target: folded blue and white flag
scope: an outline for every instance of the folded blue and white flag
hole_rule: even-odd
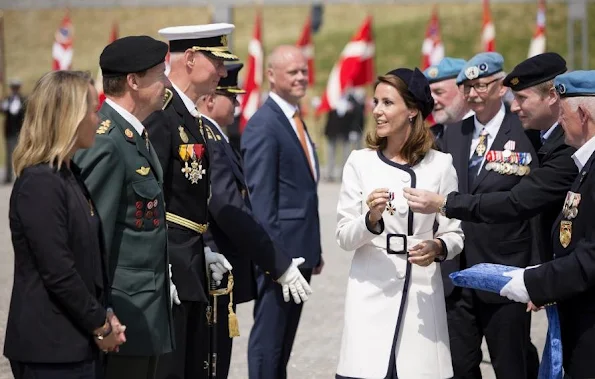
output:
[[[491,292],[499,294],[503,287],[507,284],[512,278],[503,274],[520,268],[517,267],[486,263],[482,263],[460,271],[451,273],[449,276],[455,286],[463,287]],[[556,305],[552,305],[545,308],[548,320],[548,330],[542,358],[539,370],[539,379],[563,379],[562,358],[562,352],[561,335],[559,317]]]

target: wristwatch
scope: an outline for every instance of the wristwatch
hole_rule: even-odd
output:
[[[104,323],[104,325],[101,330],[102,331],[94,333],[94,337],[98,340],[100,341],[102,340],[109,335],[112,331],[112,327],[110,322],[106,320],[107,328]]]
[[[444,199],[441,205],[438,209],[438,211],[441,215],[446,217],[446,211],[447,197],[444,197]]]

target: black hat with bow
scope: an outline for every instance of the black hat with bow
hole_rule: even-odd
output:
[[[387,73],[386,75],[392,75],[401,79],[407,86],[408,90],[416,102],[418,108],[424,119],[430,115],[434,107],[434,101],[432,97],[428,80],[421,71],[417,68],[413,70],[406,68],[398,68]]]

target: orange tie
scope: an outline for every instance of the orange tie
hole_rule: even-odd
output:
[[[310,156],[307,145],[305,130],[304,126],[298,111],[296,111],[293,117],[296,127],[298,134],[299,139],[305,155],[307,159],[311,172],[314,178],[314,168],[310,158]]]

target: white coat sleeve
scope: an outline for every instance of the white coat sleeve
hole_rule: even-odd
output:
[[[363,189],[357,163],[357,155],[358,151],[353,151],[350,155],[345,164],[343,171],[342,181],[337,208],[337,221],[336,236],[339,246],[343,249],[349,251],[354,250],[368,243],[383,231],[384,227],[382,220],[378,223],[380,227],[378,231],[374,233],[369,230],[366,224],[366,212],[361,211],[368,208],[365,204],[365,198],[369,195],[363,193]]]
[[[447,253],[446,259],[452,259],[462,251],[464,244],[464,234],[461,227],[461,222],[456,219],[449,219],[436,212],[436,220],[438,224],[438,228],[435,235],[435,238],[440,238],[444,243],[446,245]],[[449,153],[444,160],[444,165],[441,171],[441,178],[439,192],[442,196],[446,197],[450,193],[454,191],[458,191],[458,179],[456,171],[452,163],[452,156]]]

